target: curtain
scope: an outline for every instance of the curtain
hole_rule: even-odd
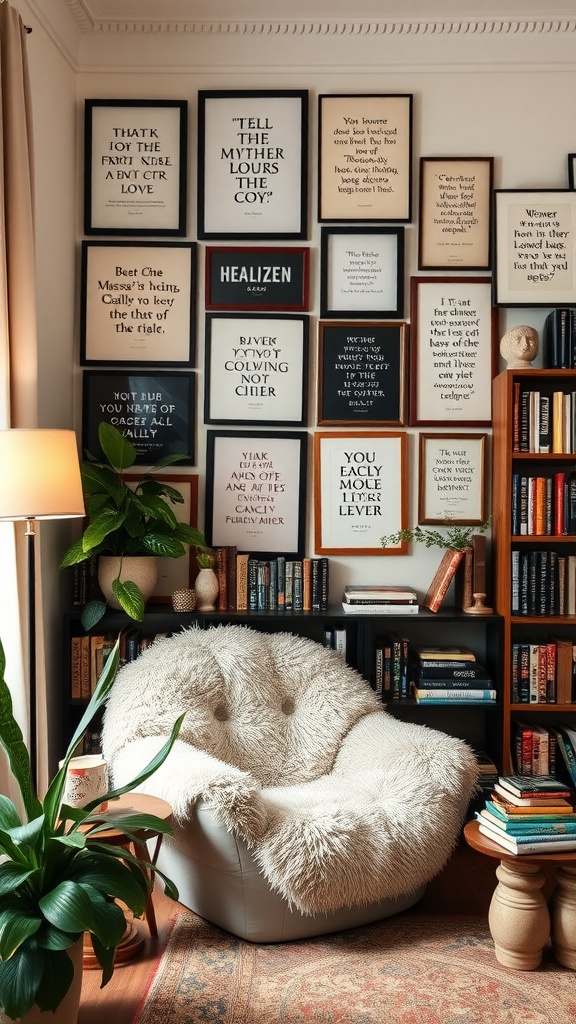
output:
[[[37,423],[37,353],[34,218],[33,145],[29,74],[26,47],[27,33],[19,13],[5,0],[0,5],[0,427],[35,427]],[[0,531],[0,635],[6,656],[6,677],[11,689],[15,712],[28,743],[27,729],[26,632],[26,579],[25,524],[1,523]],[[42,676],[42,645],[37,645],[40,670],[37,686],[40,695],[38,711],[39,731],[38,761],[40,784],[45,784],[47,773],[45,729],[45,682]],[[10,773],[4,758],[0,764],[0,791],[13,795]],[[39,608],[36,615],[38,635],[42,636],[42,622]],[[41,591],[37,574],[37,593]],[[41,563],[37,556],[37,571]]]

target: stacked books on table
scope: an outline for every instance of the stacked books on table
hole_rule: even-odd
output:
[[[478,662],[474,653],[469,648],[457,646],[447,647],[423,646],[414,645],[411,649],[412,658],[411,671],[412,693],[418,703],[428,704],[481,702],[482,703],[496,703],[497,693],[486,668]]]
[[[348,614],[376,614],[409,615],[418,614],[419,610],[418,597],[415,591],[410,588],[401,586],[369,585],[349,585],[344,588],[342,605],[344,612]]]
[[[513,775],[499,777],[490,799],[486,801],[485,808],[476,813],[480,832],[507,851],[518,855],[550,853],[576,850],[576,817],[572,790],[552,776],[534,776]]]

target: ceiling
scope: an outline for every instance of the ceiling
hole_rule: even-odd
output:
[[[349,0],[317,0],[311,4],[309,0],[291,0],[289,5],[283,0],[59,0],[58,0],[65,4],[84,31],[98,31],[102,26],[117,22],[134,26],[164,23],[191,22],[202,20],[293,20],[303,18],[317,20],[346,18],[378,20],[424,18],[431,20],[446,18],[475,17],[532,18],[571,17],[576,15],[576,0],[463,0],[436,0],[432,6],[429,0],[357,0],[352,6]]]

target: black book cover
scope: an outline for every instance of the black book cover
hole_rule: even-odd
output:
[[[544,356],[547,367],[557,369],[568,368],[572,366],[569,341],[570,327],[570,310],[565,308],[559,308],[551,311],[547,316],[544,322],[543,334],[544,348]]]

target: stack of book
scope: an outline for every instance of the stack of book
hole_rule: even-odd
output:
[[[468,703],[472,702],[495,703],[497,696],[492,681],[485,667],[478,662],[474,653],[468,647],[457,647],[412,646],[411,651],[411,669],[410,673],[413,696],[418,703]]]
[[[344,588],[342,606],[345,613],[351,613],[404,615],[409,614],[418,614],[419,610],[418,597],[415,591],[410,588],[401,586],[357,585],[349,585]]]
[[[520,775],[500,776],[495,786],[491,799],[487,800],[485,808],[476,813],[480,832],[509,852],[519,855],[538,854],[576,850],[576,815],[573,803],[573,792],[552,776],[533,777]]]

